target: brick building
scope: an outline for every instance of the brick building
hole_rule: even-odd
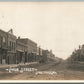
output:
[[[47,62],[47,58],[52,56],[53,58],[54,54],[53,56],[52,51],[49,52],[48,50],[44,50],[39,47],[37,47],[37,43],[36,43],[33,41],[27,38],[20,38],[16,39],[18,38],[13,34],[13,30],[12,29],[10,30],[7,32],[6,32],[2,30],[0,30],[0,64],[5,64],[5,63],[9,64],[24,63],[29,62],[42,61]]]
[[[27,46],[27,56],[25,61],[28,62],[32,62],[36,61],[37,49],[37,43],[36,43],[33,41],[27,38],[23,38],[21,39],[20,40],[20,41],[25,43]]]
[[[21,38],[16,39],[18,38],[13,34],[13,30],[12,29],[10,30],[7,32],[6,32],[2,30],[0,30],[0,64],[6,64],[4,63],[10,64],[14,64],[24,62],[22,63],[28,62],[32,62],[36,61],[37,46],[37,43],[36,43],[31,40],[27,38],[22,38],[24,39]]]
[[[8,48],[7,47],[7,42],[8,44],[7,39],[7,33],[0,29],[0,64],[4,64],[8,61],[6,61],[7,59],[6,55],[7,55]]]
[[[27,59],[27,51],[28,47],[26,43],[25,45],[25,43],[23,40],[22,41],[20,37],[19,37],[16,42],[17,46],[16,44],[16,59],[17,63],[25,63]]]
[[[7,63],[10,64],[15,64],[16,62],[16,37],[17,36],[13,35],[13,30],[12,29],[7,32],[8,45],[7,60]]]

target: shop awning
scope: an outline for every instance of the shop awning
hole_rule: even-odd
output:
[[[25,51],[19,49],[16,51],[23,52]]]

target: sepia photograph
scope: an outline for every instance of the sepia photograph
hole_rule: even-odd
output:
[[[43,80],[84,80],[84,40],[83,35],[84,37],[84,2],[68,2],[58,1],[54,2],[50,1],[51,2],[42,1],[30,2],[32,1],[24,2],[26,1],[19,2],[21,1],[15,2],[8,2],[4,1],[6,2],[0,2],[0,80],[28,80],[26,81],[31,80],[31,81],[38,80],[36,81]]]

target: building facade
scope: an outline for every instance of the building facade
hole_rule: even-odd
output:
[[[39,62],[42,63],[46,63],[48,59],[47,60],[48,54],[48,50],[43,50],[42,48],[42,55],[39,55]]]
[[[38,62],[42,59],[43,55],[42,50],[43,52],[42,48],[39,47],[41,46],[37,47],[37,57],[36,58]]]
[[[32,62],[36,61],[37,49],[37,43],[36,43],[33,41],[27,38],[22,38],[24,39],[20,39],[20,41],[25,43],[27,46],[27,53],[26,62]]]
[[[16,42],[17,46],[16,44],[16,62],[19,63],[24,63],[28,61],[26,61],[27,59],[27,48],[28,48],[27,44],[24,44],[26,43],[19,38],[21,37],[19,37]]]
[[[16,62],[16,36],[12,34],[14,33],[10,32],[7,32],[8,43],[8,47],[7,58],[7,63],[10,64],[15,64]]]
[[[7,44],[8,43],[7,40],[7,33],[0,29],[0,64],[4,64],[7,63],[7,53],[8,49]]]
[[[43,63],[47,63],[50,59],[53,60],[55,59],[55,56],[52,52],[52,50],[48,51],[50,50],[46,50],[39,48],[39,62]]]
[[[53,52],[52,54],[52,49],[51,51],[45,50],[41,49],[43,48],[37,47],[37,43],[27,38],[19,38],[21,37],[17,38],[13,33],[13,30],[12,29],[10,30],[7,32],[6,32],[2,30],[0,30],[0,64],[16,64],[20,63],[35,62],[37,61],[42,62],[47,62],[48,58],[53,58],[54,56]]]

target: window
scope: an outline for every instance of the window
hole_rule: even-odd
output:
[[[5,37],[3,37],[2,42],[5,43],[6,41]]]
[[[13,46],[14,52],[15,50],[16,46],[14,41]]]
[[[11,40],[10,42],[10,51],[11,49]]]
[[[14,45],[14,51],[16,47],[16,46],[15,42]]]
[[[13,48],[15,52],[15,43],[13,43]]]
[[[4,37],[2,37],[2,46],[5,47],[6,47],[6,38]]]
[[[12,51],[13,49],[13,41],[12,43]]]

